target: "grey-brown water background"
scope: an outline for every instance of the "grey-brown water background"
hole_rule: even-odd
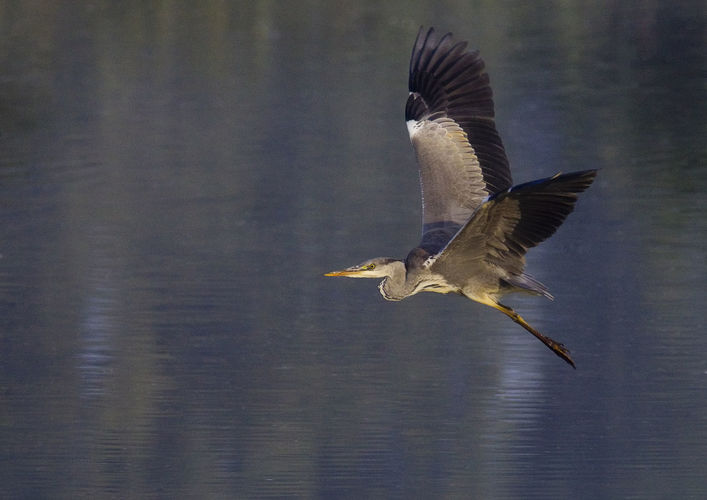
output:
[[[704,321],[707,169],[706,7],[702,1],[568,1],[330,2],[0,2],[0,426],[0,495],[4,498],[703,498],[707,489],[707,334]],[[559,233],[529,255],[529,270],[555,293],[555,302],[524,296],[509,301],[531,324],[571,347],[579,370],[572,370],[500,313],[457,297],[422,294],[397,304],[383,301],[373,281],[323,278],[321,273],[379,255],[402,257],[417,243],[420,215],[416,168],[403,121],[409,52],[420,23],[452,31],[483,51],[495,91],[497,118],[517,183],[571,169],[603,169]]]

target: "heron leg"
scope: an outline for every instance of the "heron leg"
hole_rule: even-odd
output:
[[[492,304],[492,306],[505,314],[515,322],[520,325],[542,342],[558,356],[564,360],[574,368],[576,369],[575,363],[570,356],[570,351],[562,344],[542,334],[529,325],[524,319],[511,308],[499,303]]]

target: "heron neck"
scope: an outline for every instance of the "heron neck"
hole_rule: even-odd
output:
[[[401,300],[408,296],[412,293],[407,284],[407,272],[404,262],[400,261],[395,261],[390,266],[390,274],[380,283],[379,288],[380,292],[386,300],[397,301]]]

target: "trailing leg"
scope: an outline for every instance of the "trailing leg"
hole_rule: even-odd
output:
[[[489,304],[505,314],[532,334],[542,342],[558,356],[564,360],[574,368],[576,369],[575,363],[570,356],[570,351],[562,344],[542,334],[529,325],[524,319],[511,308],[499,303]]]

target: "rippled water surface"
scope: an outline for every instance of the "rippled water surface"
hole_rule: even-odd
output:
[[[707,334],[705,330],[707,218],[707,12],[702,1],[658,2],[432,2],[410,7],[407,2],[204,2],[177,4],[158,2],[5,2],[0,8],[0,377],[0,495],[4,498],[253,498],[703,498],[707,487]],[[322,273],[378,255],[402,257],[417,243],[420,217],[416,167],[403,121],[409,52],[420,23],[454,31],[484,54],[495,91],[498,124],[518,183],[562,171],[601,168],[599,177],[556,236],[528,255],[529,271],[549,286],[557,300],[515,297],[508,300],[532,325],[569,346],[579,367],[575,372],[499,312],[458,297],[421,294],[399,303],[384,302],[373,281],[323,278]]]

